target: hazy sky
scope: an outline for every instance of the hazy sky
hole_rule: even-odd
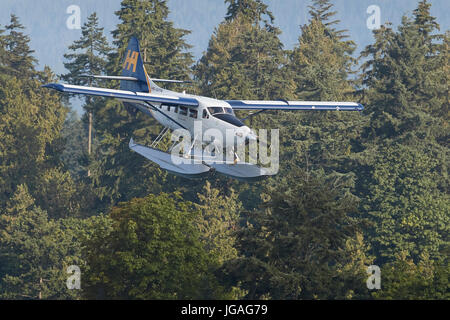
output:
[[[44,65],[48,65],[58,74],[66,72],[63,66],[63,55],[71,43],[80,37],[82,31],[69,29],[66,23],[70,15],[66,11],[72,5],[79,6],[81,13],[81,25],[92,12],[96,11],[107,36],[112,41],[111,31],[115,29],[118,20],[114,13],[120,8],[121,0],[0,0],[0,27],[8,24],[11,12],[17,14],[31,38],[31,46],[40,63],[39,69]],[[349,35],[358,45],[357,54],[368,44],[372,41],[372,32],[367,26],[367,21],[370,15],[366,12],[371,5],[377,5],[380,9],[380,17],[381,23],[389,21],[396,25],[401,21],[402,15],[406,14],[410,15],[417,6],[418,0],[334,0],[335,8],[338,12],[337,19],[341,20],[340,28],[349,30]],[[192,52],[197,60],[205,50],[214,28],[222,21],[226,12],[226,6],[223,0],[167,0],[171,12],[169,17],[177,27],[193,31],[186,39],[193,47]],[[280,37],[286,48],[291,48],[295,46],[300,33],[299,26],[307,23],[309,0],[265,0],[275,17],[275,23],[283,32]],[[444,31],[450,29],[450,0],[431,0],[433,14]]]
[[[16,13],[27,28],[26,32],[31,36],[33,49],[36,50],[36,55],[42,65],[49,64],[58,73],[63,72],[62,55],[55,56],[56,53],[64,53],[68,45],[81,36],[80,30],[71,30],[67,28],[66,21],[70,15],[65,12],[70,5],[78,5],[81,10],[81,23],[85,22],[87,17],[94,11],[98,13],[101,25],[105,27],[105,32],[112,41],[110,33],[118,22],[114,12],[119,9],[121,0],[0,0],[0,25],[4,26],[9,20],[10,13]],[[227,9],[223,0],[167,0],[171,11],[170,19],[179,27],[191,30],[192,34],[187,37],[187,41],[194,46],[193,51],[195,57],[199,58],[207,47],[209,39],[215,27],[222,21]],[[343,29],[348,29],[351,37],[359,45],[360,49],[371,41],[371,32],[366,25],[366,20],[370,17],[366,12],[369,5],[379,5],[381,12],[381,22],[390,21],[398,25],[403,14],[410,14],[417,5],[417,1],[411,0],[335,0],[334,3]],[[275,17],[275,24],[279,26],[283,32],[280,38],[287,48],[292,48],[297,42],[300,31],[298,27],[308,21],[307,6],[310,2],[306,0],[265,0]],[[432,0],[432,12],[437,18],[443,30],[449,29],[449,19],[450,0]]]

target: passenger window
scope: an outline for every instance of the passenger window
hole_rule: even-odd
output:
[[[181,106],[180,109],[180,113],[179,111],[180,115],[188,116],[187,115],[187,107],[185,107]]]
[[[189,108],[190,112],[189,116],[192,118],[197,118],[198,115],[198,111],[194,109],[190,109]]]

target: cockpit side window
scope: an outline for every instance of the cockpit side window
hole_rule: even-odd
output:
[[[232,114],[233,115],[234,114],[232,108],[229,108],[225,107],[224,110],[225,108],[225,113]]]
[[[209,112],[213,115],[215,114],[224,113],[223,108],[221,107],[208,107]]]
[[[205,119],[209,119],[209,117],[208,113],[206,109],[203,110],[202,118]]]

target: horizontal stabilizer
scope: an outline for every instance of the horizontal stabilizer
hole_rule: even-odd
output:
[[[177,80],[163,79],[159,79],[151,78],[152,81],[155,82],[173,83],[192,83],[192,81],[186,80]]]
[[[117,80],[134,81],[138,81],[140,80],[134,77],[118,76],[111,76],[93,75],[81,75],[78,77],[89,78],[99,79],[106,80]]]
[[[119,76],[114,76],[94,75],[81,75],[77,77],[84,78],[91,78],[105,80],[115,80],[134,81],[140,81],[139,79],[135,77]],[[192,81],[188,80],[177,80],[163,79],[159,79],[151,78],[150,80],[154,82],[175,83],[192,83]]]

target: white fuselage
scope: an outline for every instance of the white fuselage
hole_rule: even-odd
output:
[[[242,123],[235,115],[230,105],[224,101],[205,97],[178,93],[157,87],[154,87],[152,94],[159,93],[168,96],[194,98],[199,102],[199,107],[192,107],[180,105],[157,104],[151,104],[147,102],[141,102],[122,100],[124,102],[128,102],[141,111],[152,116],[162,125],[172,130],[183,129],[188,130],[193,140],[209,143],[211,141],[205,141],[205,136],[218,131],[223,136],[223,148],[235,147],[237,142],[245,143],[246,139],[256,139],[256,136],[250,128]],[[226,137],[237,137],[237,139],[230,139]]]

